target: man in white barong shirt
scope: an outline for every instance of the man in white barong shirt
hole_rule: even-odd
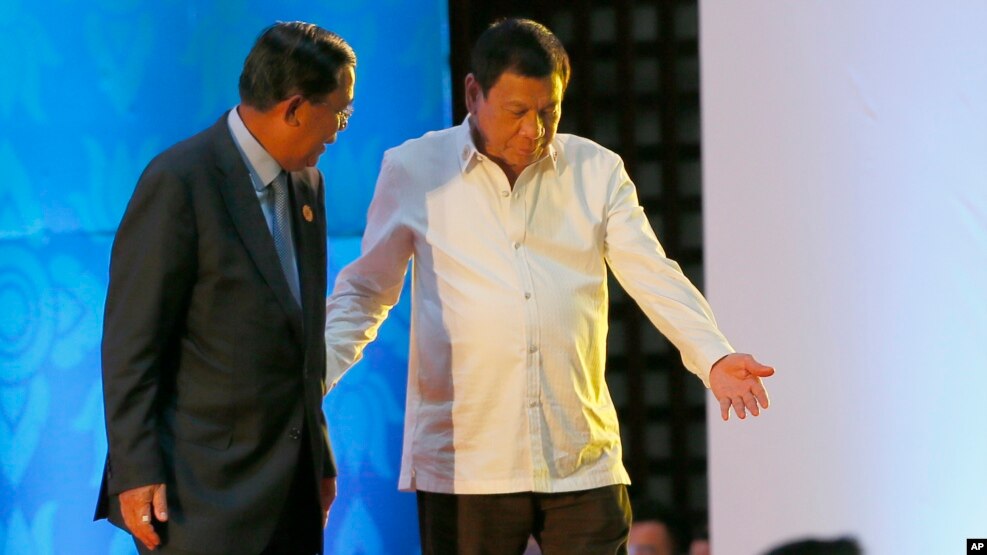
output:
[[[625,553],[630,517],[617,417],[604,378],[608,301],[607,266],[654,324],[680,350],[686,367],[710,387],[726,420],[731,406],[740,418],[769,405],[761,380],[774,370],[736,352],[717,328],[708,303],[663,251],[647,219],[619,156],[586,138],[556,133],[570,66],[563,46],[547,28],[531,20],[507,19],[494,24],[477,40],[466,84],[467,119],[459,126],[427,134],[386,152],[369,212],[361,255],[341,272],[327,304],[328,383],[334,383],[357,361],[400,294],[409,260],[413,260],[411,334],[404,442],[399,488],[417,491],[424,554],[521,554],[531,534],[547,554]]]

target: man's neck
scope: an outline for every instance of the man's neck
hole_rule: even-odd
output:
[[[255,108],[241,103],[236,109],[244,125],[248,131],[267,152],[283,167],[285,165],[276,147],[278,143],[274,138],[276,135],[271,120],[272,114],[259,111]]]
[[[512,190],[523,168],[520,170],[516,170],[502,159],[495,157],[486,152],[484,140],[474,124],[472,117],[470,117],[469,122],[471,138],[477,151],[489,159],[495,162],[504,173]]]

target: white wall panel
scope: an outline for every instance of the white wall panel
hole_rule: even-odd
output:
[[[723,423],[710,405],[711,534],[716,555],[755,554],[785,540],[803,536],[854,535],[870,553],[964,553],[965,537],[987,537],[987,2],[702,0],[701,30],[706,288],[719,321],[734,345],[777,367],[778,375],[768,381],[773,405],[760,419]]]

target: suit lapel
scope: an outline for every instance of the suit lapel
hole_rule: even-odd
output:
[[[226,174],[220,185],[221,192],[234,225],[248,253],[264,280],[273,291],[279,303],[288,315],[292,328],[299,338],[303,338],[301,309],[292,296],[281,266],[274,243],[253,187],[246,167],[232,139],[224,116],[217,125],[223,127],[217,142],[220,169]]]
[[[312,185],[307,183],[302,172],[296,172],[291,175],[292,218],[294,223],[294,232],[299,273],[301,296],[305,323],[312,322],[311,310],[324,310],[324,305],[318,301],[324,301],[324,292],[317,292],[320,286],[315,272],[325,268],[325,260],[318,254],[324,251],[319,246],[319,241],[325,241],[321,236],[316,201]]]

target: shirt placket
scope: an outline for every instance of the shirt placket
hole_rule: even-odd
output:
[[[531,457],[533,486],[536,491],[548,491],[550,474],[542,451],[541,386],[542,346],[538,321],[537,300],[534,293],[534,281],[532,277],[530,252],[525,243],[530,219],[529,210],[529,199],[533,183],[522,176],[505,198],[508,204],[508,235],[514,254],[514,264],[521,286],[520,294],[523,310],[524,320],[526,389],[524,393],[524,401],[529,433],[529,452]]]

